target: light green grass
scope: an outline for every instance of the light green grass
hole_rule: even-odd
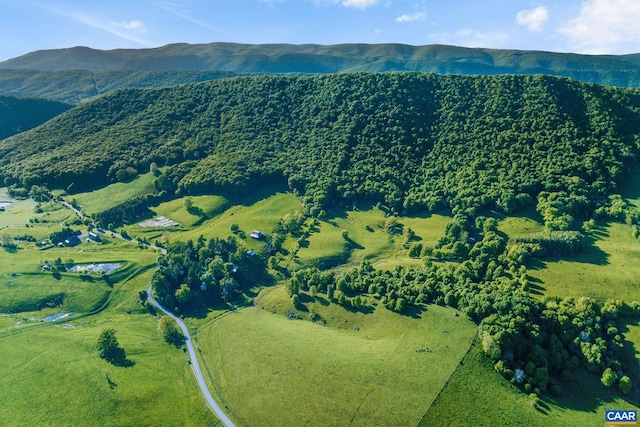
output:
[[[578,382],[569,386],[566,395],[575,397],[553,398],[543,397],[544,405],[540,411],[534,408],[530,397],[517,389],[494,371],[490,361],[482,354],[479,343],[474,344],[437,398],[428,410],[419,425],[421,427],[458,425],[465,426],[581,426],[593,426],[604,425],[604,409],[638,409],[601,385],[597,377],[586,373],[579,377]]]
[[[153,207],[152,210],[159,216],[164,216],[173,220],[185,227],[192,227],[201,221],[201,217],[192,214],[187,211],[185,207],[185,198],[180,198],[160,204],[158,207]],[[201,209],[208,217],[218,216],[229,203],[227,199],[221,196],[214,196],[195,196],[189,197],[192,201],[194,207]]]
[[[115,183],[94,191],[70,195],[66,197],[69,200],[75,199],[85,213],[92,214],[103,211],[109,208],[133,198],[155,192],[154,181],[155,177],[151,172],[137,176],[132,182],[124,183]]]
[[[111,290],[108,284],[98,276],[81,276],[77,274],[62,274],[58,280],[49,273],[28,273],[13,277],[7,274],[0,278],[0,312],[7,312],[12,313],[35,310],[48,307],[55,307],[58,311],[80,313],[90,312],[101,305],[107,298]],[[52,305],[52,299],[58,295],[62,295],[62,303],[58,305]]]
[[[212,415],[206,408],[197,388],[189,365],[183,352],[170,346],[162,341],[150,316],[130,316],[126,319],[85,326],[69,324],[44,327],[1,338],[0,345],[3,361],[0,367],[0,425],[23,426],[86,425],[119,426],[127,425],[198,426],[216,425]],[[134,365],[130,367],[116,367],[99,358],[94,346],[100,332],[107,327],[113,327],[116,331],[119,342]],[[106,377],[107,373],[112,383],[111,387]]]
[[[454,317],[452,309],[430,306],[416,318],[396,314],[379,307],[369,314],[350,312],[336,305],[325,306],[321,298],[310,304],[327,320],[327,326],[303,320],[289,320],[280,313],[274,314],[270,310],[285,309],[288,299],[281,288],[277,288],[259,301],[265,308],[247,308],[215,320],[198,330],[198,342],[219,394],[241,421],[250,426],[319,425],[415,425],[428,405],[467,349],[476,329],[476,325],[461,317]],[[417,352],[428,347],[432,352]]]
[[[506,217],[499,222],[499,230],[505,233],[511,238],[516,238],[530,235],[542,232],[544,231],[544,225],[537,220],[526,216],[513,216],[511,217]]]
[[[182,221],[182,227],[177,227],[146,229],[137,224],[125,227],[132,236],[140,236],[152,239],[185,241],[190,239],[196,241],[201,234],[208,239],[215,237],[220,238],[227,238],[231,233],[231,225],[236,223],[246,235],[244,241],[249,248],[258,249],[262,243],[248,237],[252,230],[259,230],[267,234],[271,232],[280,219],[289,213],[300,212],[302,208],[300,201],[291,193],[277,191],[271,187],[248,197],[230,202],[231,206],[222,211],[227,204],[227,200],[219,196],[211,196],[193,197],[194,206],[199,207],[209,215],[209,219],[202,221],[184,210],[184,200],[180,199],[162,204],[155,210],[159,215],[163,215],[178,222]]]
[[[408,258],[406,249],[401,247],[405,243],[402,235],[391,235],[385,230],[384,225],[386,218],[384,213],[376,207],[368,210],[342,211],[335,210],[331,218],[320,222],[319,231],[311,235],[308,246],[300,249],[292,266],[296,263],[302,266],[310,266],[314,265],[320,268],[328,268],[343,265],[356,265],[365,258],[375,264],[379,262],[383,264],[402,265],[416,265],[421,261]],[[413,230],[417,236],[414,242],[433,247],[438,239],[443,236],[445,227],[451,218],[445,215],[437,214],[423,216],[399,217],[397,222]],[[345,240],[342,235],[342,231],[347,231],[349,239]]]
[[[602,300],[610,298],[632,301],[640,301],[640,240],[633,238],[628,225],[617,223],[599,225],[595,233],[596,239],[594,243],[577,256],[561,260],[553,260],[540,262],[535,270],[530,270],[530,274],[543,289],[544,294],[566,297],[576,297],[587,296]]]

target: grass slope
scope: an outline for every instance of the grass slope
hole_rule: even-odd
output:
[[[230,199],[220,196],[197,196],[189,197],[193,202],[193,206],[201,210],[205,216],[200,216],[189,213],[185,207],[185,198],[180,198],[164,203],[152,209],[158,216],[164,216],[179,223],[180,227],[142,227],[138,224],[134,224],[124,227],[130,235],[143,237],[153,240],[161,237],[170,240],[174,239],[185,241],[189,239],[196,241],[201,234],[208,239],[213,237],[226,238],[231,234],[231,224],[238,224],[240,228],[246,235],[244,241],[249,247],[258,247],[259,243],[248,237],[252,230],[259,230],[267,234],[271,232],[280,219],[289,213],[299,212],[302,208],[299,200],[291,193],[282,191],[278,188],[269,187],[245,197]]]
[[[334,210],[328,219],[320,221],[319,227],[309,238],[307,244],[300,249],[289,265],[290,269],[299,266],[317,266],[321,268],[330,268],[345,265],[354,265],[365,259],[370,260],[377,268],[392,268],[397,265],[405,265],[420,264],[422,260],[409,258],[406,249],[402,246],[406,243],[403,234],[390,235],[384,227],[386,218],[384,212],[377,208],[362,210]],[[398,216],[398,222],[405,228],[411,228],[416,236],[411,243],[421,243],[425,246],[434,247],[438,238],[444,236],[444,229],[451,217],[441,214],[431,214],[422,216]],[[343,238],[342,231],[348,232],[348,239]]]
[[[552,425],[568,426],[604,425],[604,409],[639,409],[601,385],[599,379],[590,374],[584,374],[567,392],[570,397],[550,399],[545,398],[538,409],[534,408],[532,398],[521,392],[494,371],[490,361],[483,355],[479,344],[476,341],[418,425],[424,427],[439,425],[497,426],[537,426],[544,427]]]
[[[68,324],[35,329],[0,339],[0,350],[4,356],[0,373],[0,424],[16,426],[92,425],[111,426],[133,425],[194,426],[212,426],[217,424],[200,398],[191,370],[182,352],[165,344],[148,315],[139,315],[101,324],[85,325]],[[115,327],[120,345],[125,349],[128,358],[134,365],[130,367],[116,367],[99,358],[94,346],[102,327]]]
[[[556,295],[566,297],[574,297],[587,296],[602,300],[609,298],[630,301],[640,301],[640,241],[632,237],[629,227],[625,224],[613,223],[605,223],[599,225],[593,235],[593,244],[577,256],[561,260],[553,260],[541,262],[537,265],[535,270],[531,271],[531,275],[546,295]]]
[[[427,404],[435,395],[467,349],[477,327],[469,321],[452,315],[454,310],[431,306],[414,317],[399,315],[378,307],[370,314],[349,312],[320,298],[307,305],[315,308],[327,322],[327,326],[300,320],[289,320],[284,316],[269,311],[287,307],[288,299],[282,288],[277,288],[259,301],[266,309],[247,308],[215,320],[198,330],[198,342],[218,393],[239,419],[249,426],[290,425],[413,425],[419,420]]]
[[[72,196],[87,214],[94,214],[102,211],[136,197],[155,192],[154,182],[155,176],[149,172],[138,176],[133,181],[126,183],[114,183],[98,190],[84,193],[76,194]]]

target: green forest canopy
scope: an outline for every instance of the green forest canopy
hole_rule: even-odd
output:
[[[576,197],[572,211],[591,210],[606,201],[630,167],[636,164],[640,147],[640,95],[637,90],[611,88],[548,76],[446,76],[416,73],[352,74],[289,77],[279,76],[240,77],[154,90],[121,90],[74,108],[38,128],[0,142],[0,177],[6,185],[42,185],[75,191],[104,186],[120,177],[149,170],[151,163],[174,166],[160,179],[159,188],[188,195],[215,191],[246,192],[268,180],[283,181],[302,197],[307,213],[316,214],[333,203],[360,200],[380,201],[397,211],[410,212],[443,208],[498,208],[509,212],[536,199],[541,192],[553,193],[545,199],[551,208],[565,197]]]
[[[0,140],[8,137],[17,133],[31,129],[43,123],[61,113],[71,108],[71,105],[58,102],[41,99],[21,98],[0,95]]]

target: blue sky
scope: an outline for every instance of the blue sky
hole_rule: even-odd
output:
[[[66,0],[0,0],[0,61],[38,50],[70,47],[79,45],[102,49],[155,47],[177,42],[198,43],[214,42],[319,44],[362,43],[448,44],[461,46],[586,53],[640,53],[640,0],[367,0]]]

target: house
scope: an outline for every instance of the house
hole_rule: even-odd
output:
[[[249,250],[248,252],[247,250],[247,254],[250,256],[255,256],[256,254],[257,253],[253,250]]]
[[[261,231],[255,230],[253,230],[250,235],[250,237],[258,240],[262,239],[262,238],[264,235]]]
[[[75,235],[65,240],[64,241],[64,245],[71,247],[75,246],[81,243],[81,242],[77,235]]]
[[[101,242],[101,237],[97,234],[93,232],[89,232],[88,234],[88,238],[96,242]]]

